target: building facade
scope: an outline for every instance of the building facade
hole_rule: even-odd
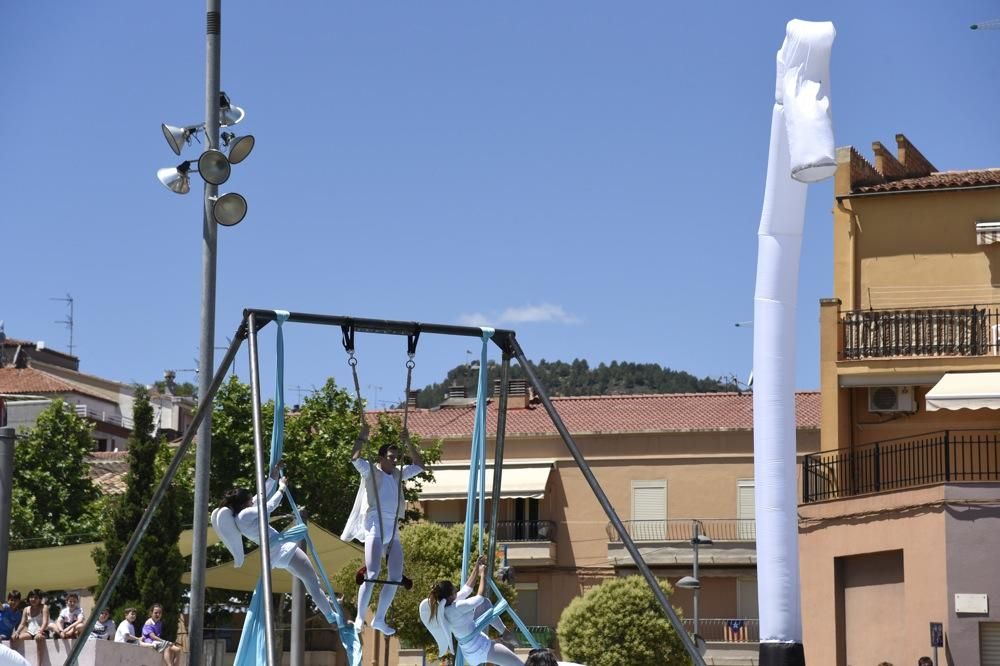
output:
[[[901,134],[895,155],[876,141],[872,163],[851,147],[838,149],[834,212],[834,297],[821,302],[821,452],[807,456],[802,467],[803,502],[799,512],[805,650],[809,664],[911,663],[932,652],[929,623],[940,623],[944,632],[939,663],[1000,665],[1000,582],[992,566],[1000,541],[1000,304],[1000,169],[940,172]]]

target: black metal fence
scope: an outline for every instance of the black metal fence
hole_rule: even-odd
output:
[[[705,535],[717,542],[726,541],[755,541],[755,520],[751,519],[703,519],[695,521],[691,519],[643,520],[623,521],[626,530],[633,541],[691,541],[693,534],[693,523],[700,523],[699,534]],[[608,523],[605,529],[609,542],[616,543],[622,541],[612,524]]]
[[[808,454],[803,461],[803,502],[809,502],[896,490],[937,483],[954,482],[1000,481],[1000,430],[949,430],[921,434],[832,451]]]
[[[517,520],[515,521],[498,521],[496,528],[496,541],[503,542],[538,541],[551,542],[555,540],[556,532],[556,523],[548,520]],[[439,522],[438,524],[447,527],[465,523],[449,522]]]
[[[843,359],[853,359],[910,356],[979,356],[1000,354],[1000,309],[995,306],[972,306],[929,309],[859,310],[844,312],[841,317],[843,332]]]
[[[754,618],[738,618],[734,619],[718,618],[700,618],[699,623],[699,634],[707,642],[728,642],[755,643],[759,642],[759,620]],[[682,622],[689,633],[693,634],[694,630],[693,618],[684,618]]]

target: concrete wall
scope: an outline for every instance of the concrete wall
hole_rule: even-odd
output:
[[[163,656],[150,648],[104,640],[100,641],[92,640],[86,642],[77,662],[81,666],[163,666]],[[53,639],[39,642],[15,640],[9,643],[10,647],[23,656],[34,666],[62,666],[73,646],[73,640]]]

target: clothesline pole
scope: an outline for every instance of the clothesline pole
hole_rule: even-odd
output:
[[[263,433],[257,340],[256,315],[251,313],[248,318],[251,391],[252,395],[252,413],[254,436],[254,458],[257,489],[256,500],[258,515],[259,541],[259,549],[261,556],[261,575],[263,596],[262,603],[264,619],[267,666],[275,666],[275,660],[273,632],[274,628],[272,602],[271,558],[269,545],[267,499],[265,495],[266,479],[270,471],[266,470]]]

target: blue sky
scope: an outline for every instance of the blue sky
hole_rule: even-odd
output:
[[[515,330],[531,359],[654,362],[701,376],[748,375],[753,329],[733,326],[752,317],[757,228],[762,200],[777,51],[788,19],[834,20],[838,32],[832,64],[832,104],[837,145],[855,144],[867,156],[873,139],[893,147],[893,134],[903,131],[940,170],[999,166],[1000,32],[971,32],[968,24],[1000,16],[997,2],[590,2],[244,2],[223,2],[222,87],[248,114],[236,130],[256,135],[256,148],[222,189],[246,195],[250,213],[240,226],[219,230],[217,340],[223,346],[246,306],[449,323],[485,320]],[[0,8],[0,55],[5,85],[0,113],[4,158],[0,164],[4,288],[0,309],[8,335],[68,347],[64,304],[49,299],[71,293],[75,300],[75,340],[83,371],[126,381],[152,382],[167,368],[192,369],[198,353],[201,255],[201,182],[196,175],[185,198],[166,191],[155,178],[157,168],[178,164],[158,129],[161,122],[184,126],[204,119],[204,3],[97,0],[88,3],[4,2]],[[811,187],[802,265],[797,382],[802,389],[818,387],[818,299],[831,295],[831,183]],[[320,385],[328,375],[348,381],[338,330],[296,327],[287,332],[289,390]],[[403,395],[405,346],[402,338],[369,335],[358,340],[364,394],[373,402]],[[418,350],[415,386],[435,381],[467,358],[471,340],[426,337]],[[262,347],[270,357],[272,335],[264,336]]]

